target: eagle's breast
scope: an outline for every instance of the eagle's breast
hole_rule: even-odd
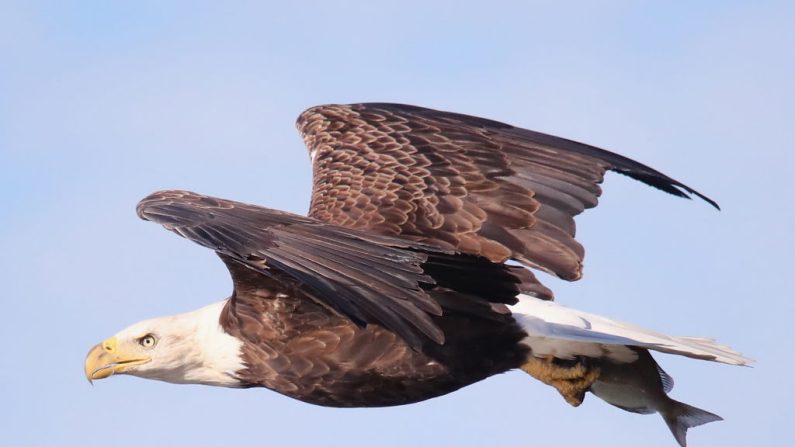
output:
[[[503,321],[478,321],[453,313],[439,318],[439,322],[449,335],[445,345],[439,346],[431,342],[422,350],[412,349],[401,337],[379,325],[372,324],[362,327],[305,297],[300,290],[288,287],[285,283],[260,277],[250,288],[238,287],[235,293],[256,295],[258,299],[231,299],[221,315],[221,324],[224,329],[242,341],[242,356],[245,367],[236,373],[243,386],[252,387],[262,386],[308,403],[338,407],[371,407],[407,404],[442,395],[493,375],[517,367],[527,355],[527,349],[519,342],[522,336],[518,328]]]

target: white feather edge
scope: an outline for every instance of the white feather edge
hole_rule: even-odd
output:
[[[635,325],[614,320],[601,316],[565,307],[552,301],[548,301],[522,294],[517,304],[510,307],[514,318],[528,334],[523,342],[530,346],[535,356],[554,356],[560,358],[571,358],[575,356],[598,357],[605,356],[619,362],[633,362],[637,355],[626,346],[639,347],[671,354],[735,365],[748,365],[753,361],[725,345],[717,343],[714,339],[702,337],[670,336]]]

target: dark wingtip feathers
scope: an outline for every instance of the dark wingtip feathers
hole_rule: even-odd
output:
[[[655,188],[673,195],[687,199],[692,199],[691,195],[694,195],[702,199],[716,209],[720,211],[721,209],[718,203],[712,199],[688,186],[681,183],[665,175],[658,172],[642,172],[620,169],[613,169],[613,171],[639,181]]]

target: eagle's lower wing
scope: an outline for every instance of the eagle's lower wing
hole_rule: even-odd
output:
[[[528,276],[507,266],[498,265],[481,258],[448,254],[420,242],[367,233],[276,210],[201,195],[185,191],[161,191],[148,196],[138,204],[137,211],[141,218],[155,222],[176,233],[262,274],[271,276],[290,277],[310,297],[361,324],[378,323],[399,334],[413,346],[418,346],[423,335],[439,343],[444,342],[444,335],[430,317],[442,313],[441,305],[428,294],[428,290],[437,284],[455,289],[457,280],[445,285],[447,273],[463,278],[463,284],[472,283],[470,289],[475,291],[480,283],[507,288],[501,295],[496,289],[484,299],[493,302],[514,303],[519,290],[535,291],[535,295],[543,296],[549,292]]]
[[[297,124],[313,160],[314,186],[309,216],[350,228],[360,228],[388,235],[398,235],[467,253],[480,255],[496,262],[512,259],[569,280],[580,278],[584,249],[575,239],[574,216],[596,205],[605,171],[611,170],[624,174],[667,192],[682,197],[695,194],[717,207],[715,202],[677,181],[653,169],[624,157],[598,148],[484,119],[405,105],[373,104],[315,106],[300,115]]]

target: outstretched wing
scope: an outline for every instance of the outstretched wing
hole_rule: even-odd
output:
[[[519,290],[534,289],[541,297],[548,291],[522,272],[472,256],[449,254],[426,244],[344,228],[309,218],[266,208],[201,195],[185,191],[161,191],[148,196],[138,204],[137,211],[140,218],[158,223],[177,234],[222,254],[226,263],[234,262],[265,275],[289,280],[313,299],[352,319],[356,324],[377,323],[399,334],[413,346],[419,346],[422,335],[442,344],[445,336],[430,316],[442,314],[442,306],[427,292],[436,285],[456,289],[459,277],[469,289],[477,291],[479,287],[493,287],[484,299],[488,302],[514,303]]]
[[[496,262],[512,259],[569,280],[580,279],[584,249],[575,239],[574,216],[596,205],[605,172],[610,169],[682,198],[694,194],[718,208],[715,202],[683,184],[651,168],[619,155],[595,147],[481,118],[404,105],[372,103],[313,107],[300,115],[297,124],[313,161],[314,185],[309,216],[346,227],[365,229],[382,234],[401,236],[470,254],[480,255]]]

